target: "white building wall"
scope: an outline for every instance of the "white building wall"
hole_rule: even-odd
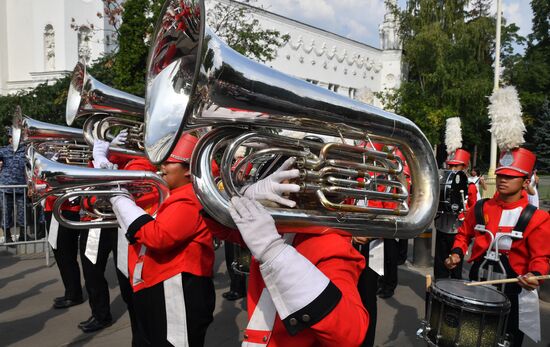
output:
[[[72,71],[78,59],[78,34],[71,26],[73,17],[77,25],[94,25],[89,43],[91,61],[99,57],[111,48],[105,46],[105,36],[110,33],[111,26],[105,20],[97,17],[98,12],[103,13],[103,3],[99,0],[3,0],[0,4],[0,94],[14,93],[19,90],[35,87],[37,84],[56,79]],[[45,53],[44,30],[49,23],[54,28],[55,63],[53,68],[48,68],[45,63]]]
[[[399,87],[402,77],[401,50],[390,50],[386,51],[298,22],[265,11],[252,8],[252,15],[258,19],[264,28],[277,30],[282,34],[288,34],[291,40],[279,49],[274,60],[265,63],[273,68],[298,78],[306,80],[328,89],[334,90],[338,93],[349,97],[356,98],[379,107],[383,106],[373,93]]]
[[[7,42],[8,37],[7,32],[1,24],[0,25],[0,95],[7,93],[6,86],[6,81],[8,73],[8,65]],[[0,24],[1,23],[7,23],[7,6],[0,6]]]
[[[68,73],[72,70],[78,59],[78,33],[70,27],[74,17],[74,24],[94,26],[89,42],[90,61],[97,59],[101,54],[115,48],[106,44],[106,36],[112,33],[112,29],[105,18],[101,19],[96,16],[98,12],[103,13],[103,3],[99,0],[3,0],[0,4],[0,94],[6,94],[33,87],[46,81],[51,81]],[[401,50],[382,50],[259,9],[251,8],[255,17],[259,19],[264,28],[275,29],[290,36],[289,42],[279,49],[275,59],[266,64],[297,78],[308,80],[328,89],[336,90],[339,94],[354,97],[377,106],[382,106],[373,94],[385,89],[398,87],[402,78]],[[55,67],[49,70],[45,64],[44,51],[44,30],[47,24],[52,25],[55,33]],[[225,2],[229,0],[215,0]]]

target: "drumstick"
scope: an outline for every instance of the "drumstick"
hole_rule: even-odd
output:
[[[471,282],[464,283],[468,286],[475,286],[491,284],[492,284],[514,283],[519,281],[518,278],[506,278],[508,279],[492,280],[487,281]],[[550,279],[550,275],[540,275],[542,276],[538,276],[528,277],[530,278],[538,280],[545,280]]]

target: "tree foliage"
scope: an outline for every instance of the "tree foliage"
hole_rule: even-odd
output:
[[[96,14],[110,23],[115,30],[118,47],[117,51],[103,56],[94,62],[88,70],[96,79],[115,88],[143,97],[145,93],[146,64],[150,42],[156,20],[165,0],[102,0],[105,12]],[[273,59],[277,48],[288,40],[288,36],[280,34],[277,30],[263,29],[258,22],[250,16],[253,7],[248,6],[244,7],[235,1],[226,4],[218,3],[207,16],[216,25],[217,31],[228,44],[241,53],[260,61],[268,61]],[[57,124],[65,124],[65,107],[70,76],[68,76],[51,83],[45,83],[38,86],[33,90],[21,92],[15,95],[0,96],[0,124],[6,126],[11,125],[13,113],[17,104],[21,106],[24,114],[35,119]],[[6,136],[4,131],[0,131],[0,141],[5,144]],[[80,25],[71,21],[71,27],[77,31]]]
[[[539,164],[540,168],[540,171],[544,171],[546,172],[550,171],[550,108],[548,99],[546,99],[543,104],[540,115],[538,119],[538,126],[535,128],[533,136],[535,146],[534,150],[536,151]]]
[[[217,2],[214,6],[211,12],[207,17],[207,21],[209,25],[218,36],[224,40],[227,44],[238,52],[248,57],[262,62],[271,61],[275,56],[277,48],[281,46],[289,40],[290,36],[286,34],[282,35],[278,30],[262,28],[258,19],[252,18],[253,7],[233,1],[228,2]]]
[[[471,150],[477,145],[483,160],[488,152],[490,136],[487,113],[488,99],[493,87],[493,69],[495,29],[495,18],[488,15],[490,0],[478,0],[469,8],[467,0],[448,1],[430,0],[408,0],[406,10],[393,9],[400,21],[400,34],[404,50],[404,60],[408,69],[408,76],[399,89],[385,94],[384,101],[389,102],[389,106],[418,124],[433,144],[443,143],[445,120],[450,117],[460,117],[462,121],[463,147]],[[511,51],[512,43],[522,39],[517,34],[518,28],[514,25],[503,25],[502,54],[506,57]]]
[[[506,62],[506,68],[504,76],[507,82],[514,85],[518,90],[524,114],[524,119],[528,130],[526,135],[527,147],[535,151],[540,161],[548,160],[548,152],[540,142],[544,137],[540,129],[547,129],[548,105],[548,95],[550,95],[550,3],[546,0],[531,0],[531,6],[533,11],[532,32],[528,37],[527,47],[524,55],[515,57]]]

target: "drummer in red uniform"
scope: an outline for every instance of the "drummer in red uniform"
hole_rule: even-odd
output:
[[[518,307],[522,305],[522,297],[528,293],[522,290],[531,291],[540,285],[538,280],[531,278],[537,275],[544,275],[550,273],[550,218],[547,212],[534,208],[528,207],[528,199],[524,188],[529,182],[528,178],[533,169],[536,159],[534,153],[522,148],[517,148],[503,153],[500,160],[500,164],[496,171],[497,177],[497,192],[492,199],[480,200],[467,216],[463,224],[459,229],[451,253],[445,261],[447,268],[452,269],[459,265],[467,251],[470,242],[473,238],[474,242],[469,262],[473,262],[470,276],[470,280],[477,280],[481,264],[491,244],[493,238],[489,233],[496,237],[501,234],[509,233],[523,229],[521,238],[500,237],[498,242],[500,259],[506,271],[505,275],[510,278],[518,277],[519,284],[506,284],[504,291],[511,303],[511,308],[507,330],[513,337],[513,346],[521,346],[524,334],[520,329],[523,321],[518,312]],[[480,232],[480,226],[488,231]],[[529,223],[523,228],[521,223]],[[527,214],[530,209],[531,216]]]
[[[462,262],[458,263],[452,270],[447,269],[444,263],[446,258],[452,249],[457,231],[456,227],[464,220],[465,212],[475,205],[477,198],[477,189],[475,184],[468,184],[468,191],[463,193],[466,200],[464,205],[464,211],[460,211],[458,215],[448,213],[441,215],[435,220],[436,234],[436,241],[434,261],[434,276],[436,279],[447,278],[462,279]],[[460,148],[450,154],[446,163],[449,169],[453,171],[463,171],[468,167],[470,159],[470,152]]]
[[[257,200],[268,200],[294,208],[295,202],[285,198],[282,194],[298,191],[299,186],[280,182],[298,177],[298,170],[289,170],[294,160],[289,158],[278,170],[267,177],[249,186],[244,193],[244,197],[233,197],[230,212],[241,234],[227,229],[216,236],[237,241],[241,236],[253,255],[250,270],[247,305],[249,321],[244,333],[243,346],[359,346],[364,340],[370,317],[362,304],[357,288],[358,278],[365,265],[364,257],[353,248],[350,237],[341,236],[338,230],[316,226],[306,227],[278,228],[270,214]]]
[[[163,176],[171,190],[171,196],[162,203],[155,219],[149,215],[132,200],[123,196],[117,196],[110,199],[121,228],[128,230],[126,235],[130,243],[139,246],[139,255],[128,259],[129,276],[134,292],[133,299],[138,322],[143,331],[143,336],[151,346],[203,346],[207,328],[213,319],[215,296],[212,279],[214,256],[212,236],[200,213],[202,207],[193,190],[189,165],[190,158],[197,141],[197,137],[187,134],[181,137],[170,157],[161,166]]]

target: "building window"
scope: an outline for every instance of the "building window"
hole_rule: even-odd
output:
[[[311,79],[306,79],[306,81],[315,85],[318,85],[319,83],[319,81]]]
[[[55,70],[55,35],[53,27],[51,24],[45,25],[43,37],[44,41],[44,67],[45,71],[50,71]]]
[[[89,44],[91,39],[91,29],[85,26],[81,26],[78,31],[78,55],[79,61],[83,61],[87,63],[90,61],[91,55],[91,49]]]
[[[339,86],[340,85],[329,83],[328,89],[335,92],[338,92]]]
[[[357,91],[355,88],[351,88],[351,86],[348,90],[348,94],[349,98],[350,98],[354,99]]]

